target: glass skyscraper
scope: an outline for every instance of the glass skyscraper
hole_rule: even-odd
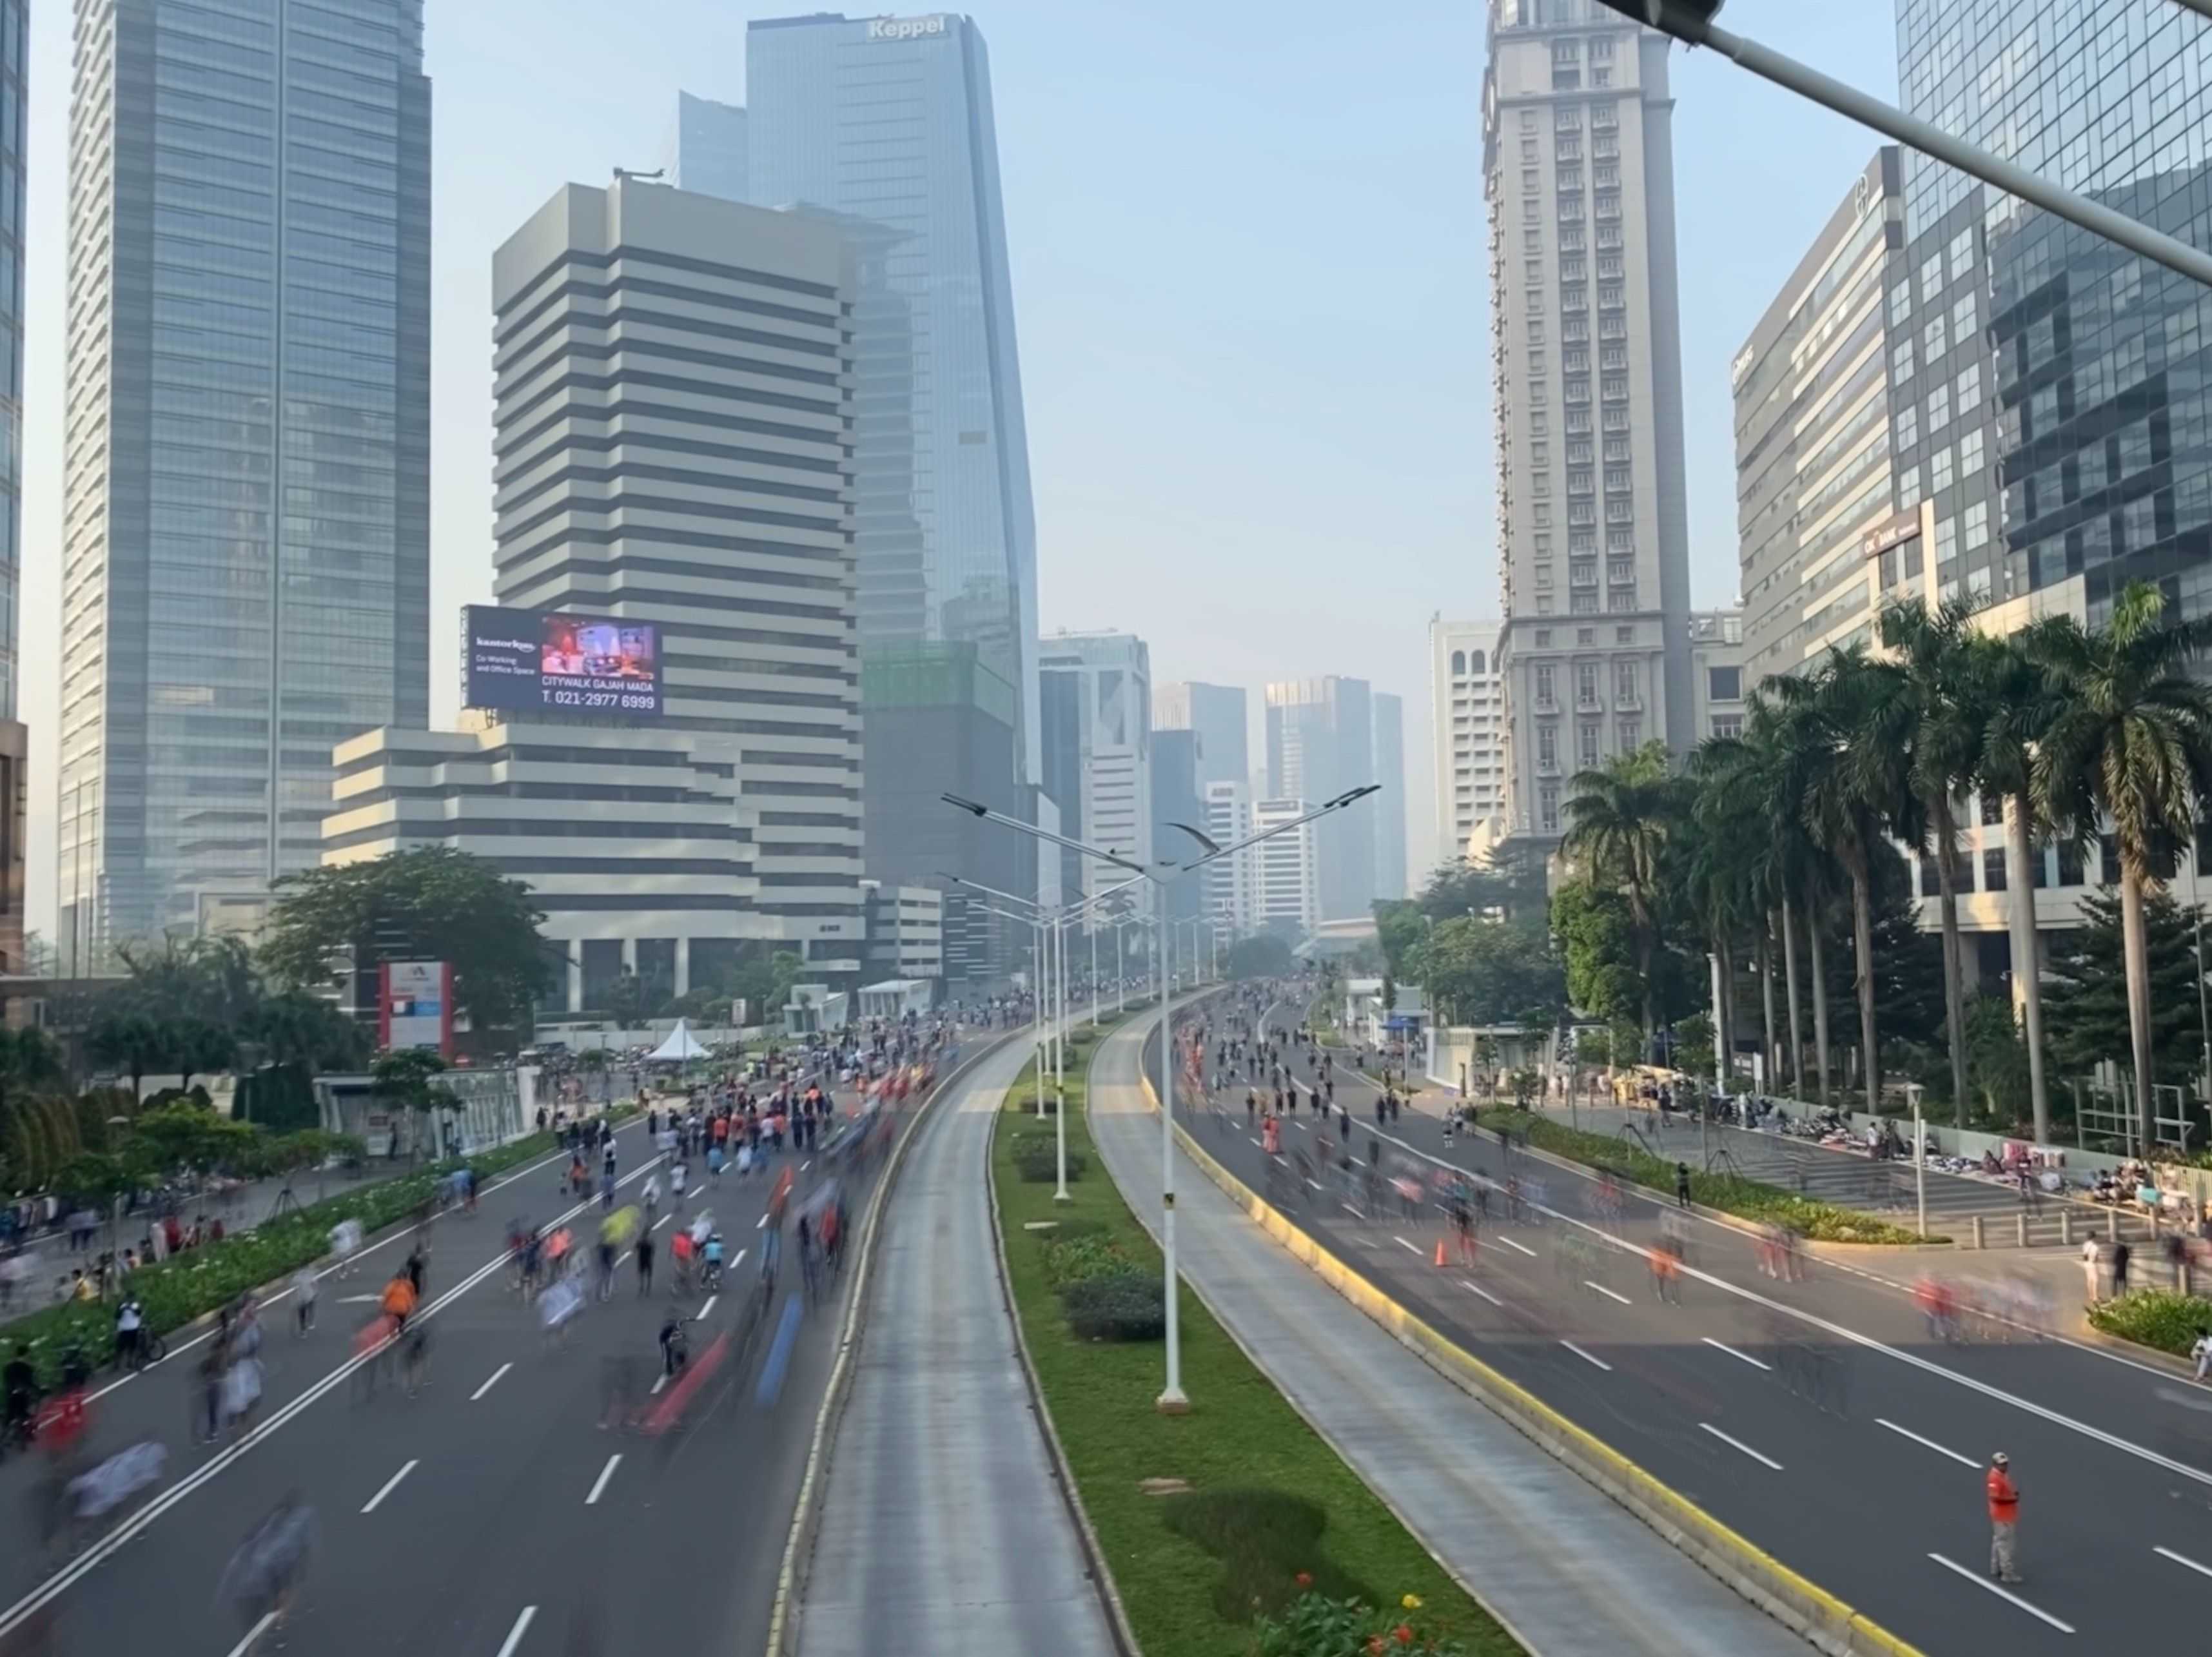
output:
[[[1041,780],[1035,533],[988,58],[981,31],[958,14],[858,20],[819,15],[751,22],[747,37],[750,199],[760,206],[824,209],[843,218],[860,258],[853,348],[857,410],[854,450],[861,650],[871,660],[973,646],[981,666],[1016,689],[1018,775],[1031,784]]]
[[[679,91],[672,151],[667,161],[668,181],[683,190],[739,202],[748,202],[748,112],[742,107]]]
[[[316,864],[331,800],[332,744],[374,726],[428,725],[429,86],[422,72],[422,0],[76,0],[70,167],[70,292],[58,889],[64,963],[82,963],[111,942],[199,924],[227,904],[258,905],[276,876]]]
[[[2190,615],[2212,613],[2212,300],[2198,284],[1908,150],[1905,185],[1910,281],[1892,288],[1890,323],[1903,332],[1891,370],[1901,505],[1931,499],[1942,591],[1994,600],[2081,579],[2080,609],[2095,623],[2129,580],[2155,581]],[[2212,76],[2212,27],[2170,0],[1898,0],[1900,85],[1909,110],[2060,184],[2200,248],[2212,248],[2212,184],[2204,112]]]

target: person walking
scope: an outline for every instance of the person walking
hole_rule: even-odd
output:
[[[648,1230],[640,1235],[635,1247],[640,1296],[646,1296],[651,1293],[655,1247],[652,1235]]]
[[[2094,1306],[2100,1300],[2100,1282],[2103,1268],[2103,1254],[2098,1241],[2093,1237],[2084,1239],[2081,1253],[2085,1280],[2085,1303]]]
[[[1691,1181],[1690,1171],[1686,1162],[1678,1161],[1675,1171],[1675,1192],[1678,1207],[1687,1210],[1691,1205]]]
[[[2020,1496],[2018,1488],[2010,1473],[2007,1454],[2001,1451],[1993,1454],[1984,1483],[1992,1530],[1990,1575],[1992,1578],[2005,1583],[2019,1583],[2024,1580],[2017,1570],[2016,1530]]]
[[[2125,1239],[2122,1238],[2113,1245],[2112,1251],[2112,1291],[2114,1298],[2124,1297],[2129,1290],[2128,1274],[2131,1249]]]

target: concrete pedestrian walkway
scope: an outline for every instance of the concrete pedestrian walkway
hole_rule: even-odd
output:
[[[969,1657],[1110,1657],[1115,1648],[1030,1401],[999,1278],[988,1181],[990,1134],[1006,1092],[1031,1054],[1019,1040],[982,1062],[922,1123],[889,1205],[863,1314],[852,1391],[830,1448],[822,1518],[799,1599],[797,1648],[803,1657],[874,1657],[885,1653],[955,1653]]]
[[[1539,1657],[1802,1657],[1811,1648],[1760,1613],[1413,1353],[1273,1242],[1178,1150],[1176,1195],[1178,1263],[1183,1276],[1261,1369],[1438,1559]],[[1141,1220],[1157,1225],[1159,1127],[1136,1082],[1139,1039],[1151,1024],[1110,1035],[1097,1059],[1090,1096],[1091,1132],[1108,1171]]]

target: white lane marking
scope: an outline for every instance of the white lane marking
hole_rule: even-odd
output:
[[[1364,1219],[1364,1216],[1360,1211],[1347,1202],[1340,1202],[1340,1206],[1351,1214],[1357,1219]]]
[[[1255,1146],[1264,1149],[1261,1145],[1261,1142],[1257,1138],[1248,1136],[1248,1141]]]
[[[1320,1183],[1309,1177],[1305,1181],[1310,1188],[1317,1192],[1324,1191],[1325,1187]]]
[[[1981,1465],[1970,1458],[1885,1418],[1876,1417],[1877,1424],[1970,1469],[1978,1471]]]
[[[599,1500],[608,1483],[623,1459],[619,1452],[611,1456],[594,1482],[586,1499],[586,1505],[595,1505]]]
[[[367,1304],[376,1303],[382,1298],[378,1293],[335,1297],[335,1303],[341,1305]]]
[[[656,1378],[650,1390],[652,1395],[658,1396],[666,1387],[669,1377],[665,1373]]]
[[[1928,1557],[1965,1579],[2008,1601],[2061,1632],[2070,1636],[2077,1632],[2074,1627],[2044,1611],[1994,1581],[1975,1572],[1940,1554],[1931,1552]]]
[[[269,1415],[235,1442],[148,1501],[146,1504],[0,1613],[0,1636],[9,1634],[148,1528],[155,1520],[222,1472],[327,1393],[343,1384],[354,1372],[386,1350],[380,1345],[352,1356]],[[511,1256],[505,1249],[417,1311],[416,1321],[433,1317],[468,1291],[506,1269]],[[589,1205],[579,1202],[549,1223],[556,1228],[585,1212]],[[659,1160],[656,1156],[617,1182],[620,1187],[641,1177]]]
[[[1608,1297],[1623,1305],[1632,1304],[1629,1298],[1606,1286],[1593,1280],[1584,1279],[1584,1286]]]
[[[757,1223],[757,1230],[764,1228],[768,1219],[768,1214],[764,1211]]]
[[[712,1312],[719,1299],[719,1294],[712,1294],[703,1303],[697,1316],[699,1321],[705,1321]]]
[[[470,1397],[469,1402],[479,1401],[513,1367],[512,1363],[502,1363]]]
[[[799,1171],[804,1172],[811,1168],[812,1158],[809,1157],[800,1164]]]
[[[1401,1236],[1394,1236],[1393,1240],[1401,1246],[1406,1247],[1418,1257],[1422,1257],[1422,1251],[1419,1247]]]
[[[1795,1320],[2068,1429],[2201,1485],[2212,1485],[2212,1472],[2181,1462],[2110,1432],[1801,1308],[1692,1266],[1684,1266],[1684,1276]],[[1540,1213],[1581,1230],[1607,1247],[1640,1255],[1645,1251],[1579,1217],[1543,1205],[1531,1205]],[[2052,1338],[2081,1351],[2108,1357],[2170,1380],[2170,1375],[2061,1336]],[[1392,1144],[1435,1166],[1467,1171],[1393,1135],[1382,1135]],[[1887,1280],[1838,1261],[1823,1261],[1853,1275],[1886,1284]],[[1742,1235],[1723,1222],[1696,1215],[1702,1223],[1739,1237]],[[1594,1181],[1595,1175],[1562,1159],[1559,1166],[1575,1176]],[[1669,1206],[1660,1195],[1639,1191],[1636,1196],[1656,1208]],[[1510,1237],[1500,1236],[1498,1241],[1519,1248]]]
[[[1537,1257],[1537,1252],[1524,1246],[1508,1236],[1499,1235],[1497,1240],[1506,1246],[1513,1248],[1532,1259]]]
[[[1494,1306],[1502,1308],[1504,1304],[1499,1297],[1469,1280],[1459,1279],[1460,1285]]]
[[[417,1460],[410,1459],[404,1464],[368,1502],[359,1511],[363,1514],[373,1513],[420,1463]]]
[[[655,1221],[650,1229],[656,1231],[671,1223],[676,1217],[672,1210],[670,1213],[664,1215]]]
[[[1775,1471],[1783,1471],[1782,1465],[1737,1440],[1710,1423],[1700,1423],[1701,1429],[1750,1458]]]
[[[229,1654],[229,1657],[245,1657],[263,1634],[269,1630],[276,1621],[277,1612],[272,1611],[264,1614],[252,1626]]]
[[[499,1650],[496,1657],[512,1657],[537,1614],[537,1606],[529,1605],[524,1608]]]
[[[2212,1576],[2212,1568],[2180,1554],[2162,1545],[2154,1546],[2154,1552],[2201,1575]]]
[[[1703,1343],[1762,1371],[1771,1371],[1771,1365],[1711,1337],[1702,1337]]]
[[[1559,1344],[1576,1356],[1603,1371],[1611,1372],[1613,1368],[1610,1364],[1598,1358],[1573,1342],[1561,1338]]]
[[[1290,1125],[1299,1131],[1309,1131],[1307,1124],[1293,1118]]]

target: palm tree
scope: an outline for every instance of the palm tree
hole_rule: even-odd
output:
[[[2168,622],[2160,590],[2136,581],[2120,593],[2106,627],[2093,634],[2067,617],[2051,618],[2027,630],[2022,647],[2048,677],[2054,712],[2031,766],[2034,795],[2055,829],[2082,840],[2109,821],[2120,862],[2123,932],[2138,1119],[2146,1155],[2154,1141],[2154,1114],[2143,896],[2166,847],[2188,848],[2193,842],[2197,801],[2212,799],[2212,689],[2189,677],[2191,659],[2212,645],[2212,618]]]
[[[2033,1136],[2037,1144],[2049,1144],[2050,1113],[2045,1064],[2040,972],[2032,860],[2048,823],[2038,804],[2033,778],[2033,756],[2057,712],[2047,677],[2018,637],[1981,640],[1972,662],[1981,685],[1978,695],[1987,716],[1976,780],[1980,790],[2007,800],[2012,872],[2009,912],[2014,980],[2021,992],[2027,1050]]]
[[[1957,1123],[1965,1127],[1970,1109],[1965,1039],[1963,963],[1958,920],[1956,883],[1957,828],[1955,800],[1976,774],[1988,717],[1975,696],[1981,677],[1971,669],[1977,636],[1971,629],[1973,606],[1955,600],[1930,613],[1921,600],[1890,605],[1880,620],[1880,638],[1893,656],[1875,665],[1886,693],[1877,710],[1874,739],[1910,754],[1908,780],[1913,798],[1912,818],[1932,836],[1937,871],[1949,1056]]]
[[[1851,891],[1856,992],[1860,1013],[1862,1060],[1867,1110],[1879,1110],[1880,1076],[1872,941],[1872,860],[1893,829],[1915,843],[1922,839],[1906,752],[1883,740],[1882,719],[1892,700],[1888,683],[1863,645],[1836,651],[1808,678],[1781,677],[1774,683],[1778,699],[1789,719],[1804,783],[1800,814],[1814,841],[1841,865]]]
[[[1562,853],[1585,864],[1594,884],[1619,891],[1630,909],[1640,979],[1642,1029],[1647,1053],[1654,1027],[1653,970],[1664,853],[1680,816],[1680,793],[1663,744],[1656,741],[1612,758],[1601,767],[1577,773],[1571,780]]]
[[[1732,1065],[1735,1023],[1735,978],[1736,938],[1754,926],[1765,936],[1765,844],[1771,837],[1755,792],[1735,786],[1741,747],[1710,752],[1702,748],[1691,756],[1694,774],[1713,784],[1698,789],[1694,806],[1672,847],[1680,881],[1719,966],[1717,1005],[1714,1008],[1715,1038],[1724,1076]],[[1771,1035],[1770,1016],[1765,1035]]]

